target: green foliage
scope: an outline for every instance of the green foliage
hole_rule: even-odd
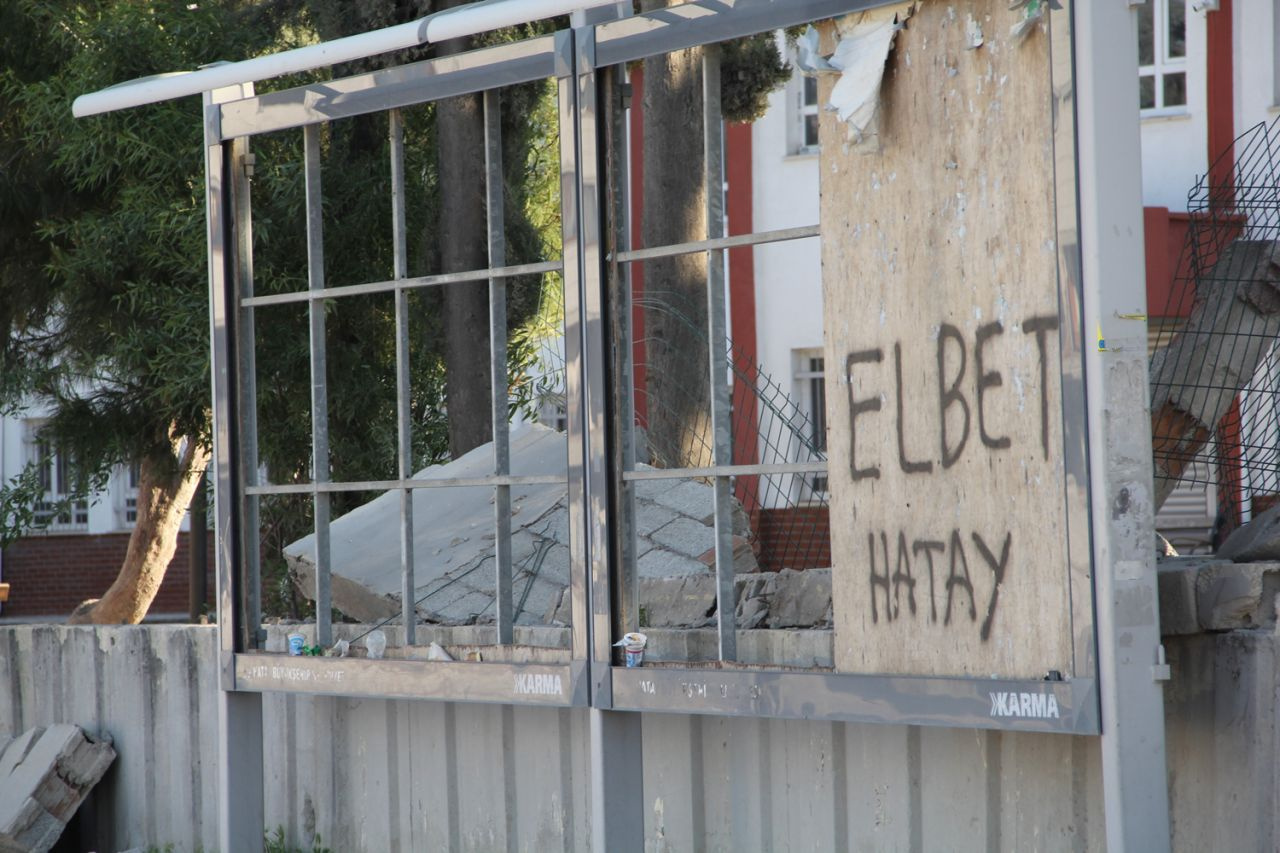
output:
[[[82,490],[101,483],[114,465],[144,457],[168,459],[171,434],[208,442],[208,357],[200,105],[194,98],[91,119],[74,120],[68,107],[74,95],[161,70],[196,66],[212,55],[245,55],[269,46],[271,35],[239,24],[235,4],[160,4],[123,0],[72,3],[17,0],[0,9],[0,194],[0,412],[32,404],[49,411],[45,438],[77,460]],[[12,535],[13,525],[30,519],[31,472],[0,489],[0,538]]]
[[[209,441],[209,365],[202,131],[198,97],[86,119],[73,119],[68,106],[75,95],[153,73],[197,66],[218,57],[239,59],[285,47],[401,22],[430,11],[423,2],[306,0],[157,3],[140,0],[15,0],[0,7],[0,412],[34,403],[49,410],[48,441],[72,454],[81,467],[83,489],[102,482],[113,466],[148,454],[160,459],[172,432]],[[394,299],[390,295],[326,303],[332,477],[357,480],[393,477],[396,441]],[[322,136],[327,285],[385,280],[392,275],[387,117],[374,114],[327,125]],[[502,90],[508,263],[519,263],[559,256],[558,147],[553,89],[542,82]],[[275,483],[310,479],[310,383],[305,305],[258,310],[257,379],[261,457]],[[307,288],[305,205],[300,131],[253,137],[255,290],[263,295]],[[430,288],[409,297],[413,467],[440,461],[448,451],[439,292]],[[410,276],[438,272],[438,183],[433,106],[404,110]],[[510,380],[519,406],[530,406],[524,375],[545,324],[556,317],[559,282],[530,278],[509,280]],[[309,503],[263,503],[265,566],[282,581],[275,597],[284,607],[287,578],[278,549],[311,528]],[[33,469],[0,489],[0,542],[29,527],[40,491]],[[259,85],[261,91],[421,58],[422,49]],[[485,44],[525,37],[539,27],[487,34]],[[335,515],[368,497],[348,493],[335,501]]]
[[[722,113],[727,121],[752,122],[763,116],[768,106],[768,95],[791,77],[791,66],[782,59],[773,33],[763,33],[726,42],[721,45],[721,73]]]

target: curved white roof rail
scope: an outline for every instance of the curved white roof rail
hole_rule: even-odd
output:
[[[253,82],[417,46],[429,42],[433,43],[589,9],[616,4],[618,0],[489,0],[444,11],[408,23],[233,63],[223,63],[188,72],[171,72],[130,81],[77,97],[72,105],[73,115],[83,117],[154,103],[234,85]]]

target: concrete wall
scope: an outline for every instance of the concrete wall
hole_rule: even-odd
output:
[[[1099,748],[1095,738],[794,721],[651,715],[644,719],[647,851],[856,850],[1103,850],[1104,846]],[[586,850],[590,818],[586,712],[439,703],[275,696],[265,702],[267,825],[284,827],[293,843],[309,844],[314,832],[334,851],[453,850]],[[71,829],[79,849],[115,850],[173,843],[176,851],[216,850],[214,629],[205,627],[91,628],[8,626],[0,628],[0,738],[41,723],[72,722],[113,736],[119,757]],[[1277,850],[1276,635],[1262,630],[1190,635],[1166,640],[1175,677],[1167,689],[1170,775],[1175,850]]]

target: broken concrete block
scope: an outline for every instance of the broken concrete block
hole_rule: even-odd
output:
[[[492,621],[495,610],[493,496],[489,489],[424,489],[414,494],[415,601],[420,619],[447,625]],[[332,524],[330,548],[333,607],[364,622],[378,622],[401,613],[399,492],[390,491],[336,520]],[[517,594],[515,621],[525,624],[549,613],[561,624],[569,621],[559,593],[543,584],[569,586],[569,518],[567,484],[550,485],[523,485],[511,487],[512,517],[511,561]],[[644,577],[680,577],[709,571],[697,559],[715,546],[715,532],[711,524],[715,489],[703,480],[643,480],[634,482],[638,573]],[[511,474],[567,477],[564,435],[538,424],[521,424],[511,430]],[[469,479],[492,472],[492,446],[483,445],[453,461],[416,472],[415,479]],[[288,545],[284,554],[299,580],[299,590],[310,597],[314,592],[314,535]],[[741,573],[759,570],[750,542],[749,517],[738,501],[732,500],[732,519],[735,537],[735,569]],[[529,578],[537,578],[527,597],[522,596]]]
[[[832,606],[831,573],[826,569],[793,570],[784,569],[778,572],[772,596],[770,600],[767,626],[771,628],[814,627],[823,624]]]
[[[708,550],[708,540],[714,550],[714,528],[686,517],[682,517],[674,520],[651,534],[650,538],[669,549],[684,556],[696,559]]]
[[[638,499],[652,501],[678,514],[706,524],[713,519],[714,509],[714,489],[693,480],[676,481],[660,480],[639,481],[636,492]]]
[[[679,554],[662,547],[655,547],[637,560],[637,571],[640,578],[667,578],[694,575],[708,574],[708,568],[696,559]]]
[[[1201,567],[1196,576],[1196,605],[1199,624],[1203,630],[1231,630],[1274,626],[1276,617],[1274,603],[1280,588],[1280,563],[1251,563],[1243,564],[1215,561]]]
[[[1217,556],[1237,562],[1251,562],[1263,560],[1280,560],[1280,504],[1255,517],[1246,524],[1232,532],[1218,549]]]
[[[1207,563],[1203,559],[1166,559],[1157,561],[1158,592],[1161,634],[1165,636],[1196,634],[1201,632],[1198,616],[1196,582],[1199,568]]]
[[[714,575],[705,574],[673,578],[639,578],[640,607],[643,612],[642,627],[701,627],[713,620],[716,604],[716,585]]]
[[[109,741],[93,740],[75,725],[60,724],[32,729],[7,744],[0,756],[0,851],[44,853],[52,847],[88,793],[106,771],[116,754]]]

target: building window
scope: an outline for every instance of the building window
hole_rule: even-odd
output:
[[[801,76],[796,99],[796,127],[797,153],[809,153],[818,151],[819,143],[818,89],[816,76]]]
[[[797,369],[795,373],[797,400],[802,413],[805,417],[804,430],[809,446],[801,461],[811,461],[815,456],[826,459],[827,443],[827,427],[825,401],[824,359],[819,350],[799,351],[796,358]],[[825,500],[828,492],[828,477],[824,474],[811,474],[801,478],[798,501]]]
[[[1186,44],[1186,0],[1150,0],[1137,7],[1138,21],[1139,89],[1140,107],[1145,114],[1184,112],[1187,102]]]
[[[120,511],[121,527],[130,527],[137,523],[137,507],[138,489],[140,478],[140,464],[135,462],[130,465],[120,469],[120,479],[124,486],[121,492],[121,500]]]
[[[36,527],[51,530],[71,530],[87,528],[88,523],[88,503],[85,498],[67,502],[74,489],[75,481],[74,460],[40,435],[41,422],[28,422],[26,440],[28,461],[36,467],[43,498],[34,506],[34,521]]]

